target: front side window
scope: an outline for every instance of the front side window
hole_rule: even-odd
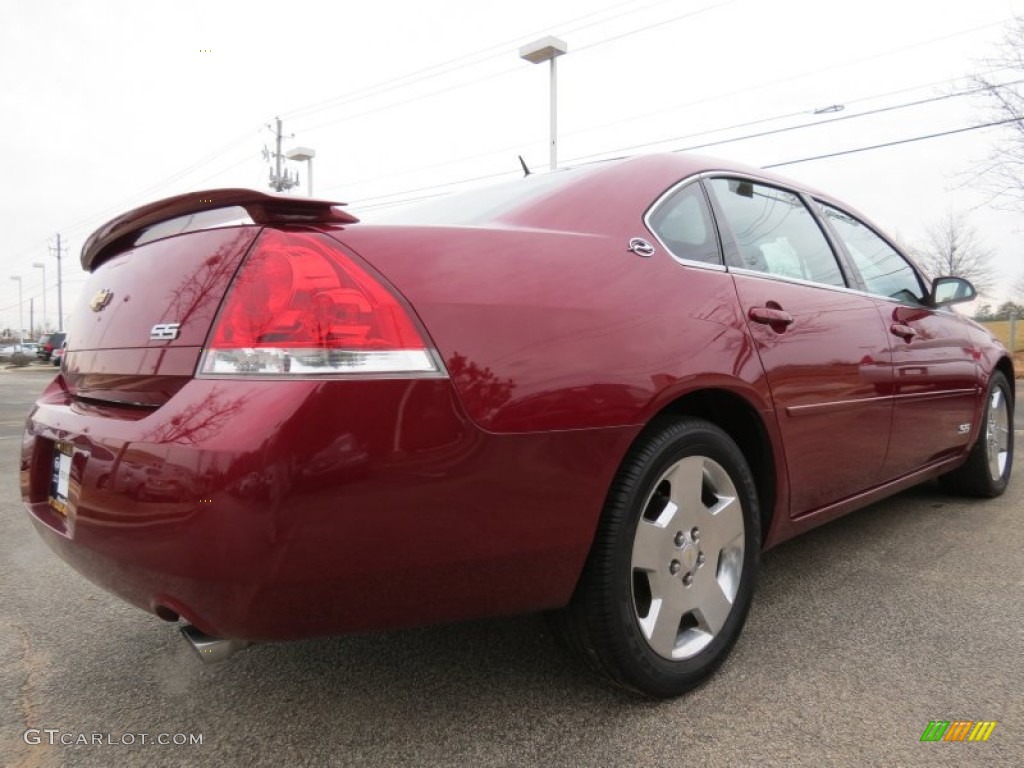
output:
[[[764,273],[836,286],[844,286],[845,282],[837,260],[825,236],[811,213],[798,196],[787,191],[741,179],[721,178],[711,180],[710,185],[739,250],[739,266]]]
[[[717,264],[722,264],[717,239],[707,203],[699,183],[694,182],[673,193],[651,216],[649,222],[650,227],[669,251],[679,259]]]
[[[855,218],[831,206],[821,204],[822,211],[836,232],[865,283],[868,292],[910,304],[923,304],[924,294],[921,283],[915,271],[901,255],[873,231]]]

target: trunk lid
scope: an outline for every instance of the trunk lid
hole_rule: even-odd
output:
[[[90,276],[70,321],[64,375],[69,391],[80,398],[143,406],[158,407],[193,376],[201,350],[231,279],[260,230],[256,225],[186,233],[123,251],[101,263]]]
[[[63,373],[67,389],[78,399],[152,408],[159,407],[193,376],[216,314],[237,270],[264,225],[283,224],[346,224],[358,221],[334,202],[272,195],[246,189],[224,189],[197,192],[166,199],[127,212],[99,228],[83,246],[82,267],[91,273],[70,319]]]

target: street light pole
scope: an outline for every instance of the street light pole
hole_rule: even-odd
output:
[[[550,61],[550,80],[549,93],[550,97],[549,104],[550,125],[549,134],[550,138],[549,159],[549,169],[554,171],[557,167],[557,57],[553,55]]]
[[[47,315],[46,292],[46,277],[45,262],[34,262],[32,267],[42,269],[43,299],[42,324],[44,334],[47,330]]]
[[[23,308],[22,285],[22,280],[21,276],[11,276],[11,279],[17,281],[19,286],[19,347],[23,346],[24,342],[23,329],[24,331],[23,320]]]
[[[550,123],[549,168],[554,171],[557,167],[557,70],[556,59],[567,52],[567,44],[558,38],[551,36],[547,36],[520,48],[519,55],[523,59],[536,64],[546,61],[550,62]]]

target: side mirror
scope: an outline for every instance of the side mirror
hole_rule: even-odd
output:
[[[975,288],[968,280],[957,277],[940,277],[933,280],[930,298],[930,304],[936,307],[971,301],[975,299],[977,295]]]

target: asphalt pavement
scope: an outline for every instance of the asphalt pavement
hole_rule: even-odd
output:
[[[1024,467],[1018,457],[1011,487],[1003,497],[989,501],[950,499],[929,483],[804,535],[765,554],[751,616],[732,656],[710,683],[676,701],[653,703],[618,692],[590,675],[555,647],[540,617],[528,616],[409,631],[252,647],[218,666],[204,666],[172,626],[119,601],[81,578],[49,551],[35,533],[20,505],[17,470],[22,420],[54,371],[40,366],[30,371],[0,371],[0,762],[21,768],[56,766],[452,766],[482,768],[489,766],[1023,766],[1024,758]],[[919,741],[932,720],[997,721],[985,743]]]

